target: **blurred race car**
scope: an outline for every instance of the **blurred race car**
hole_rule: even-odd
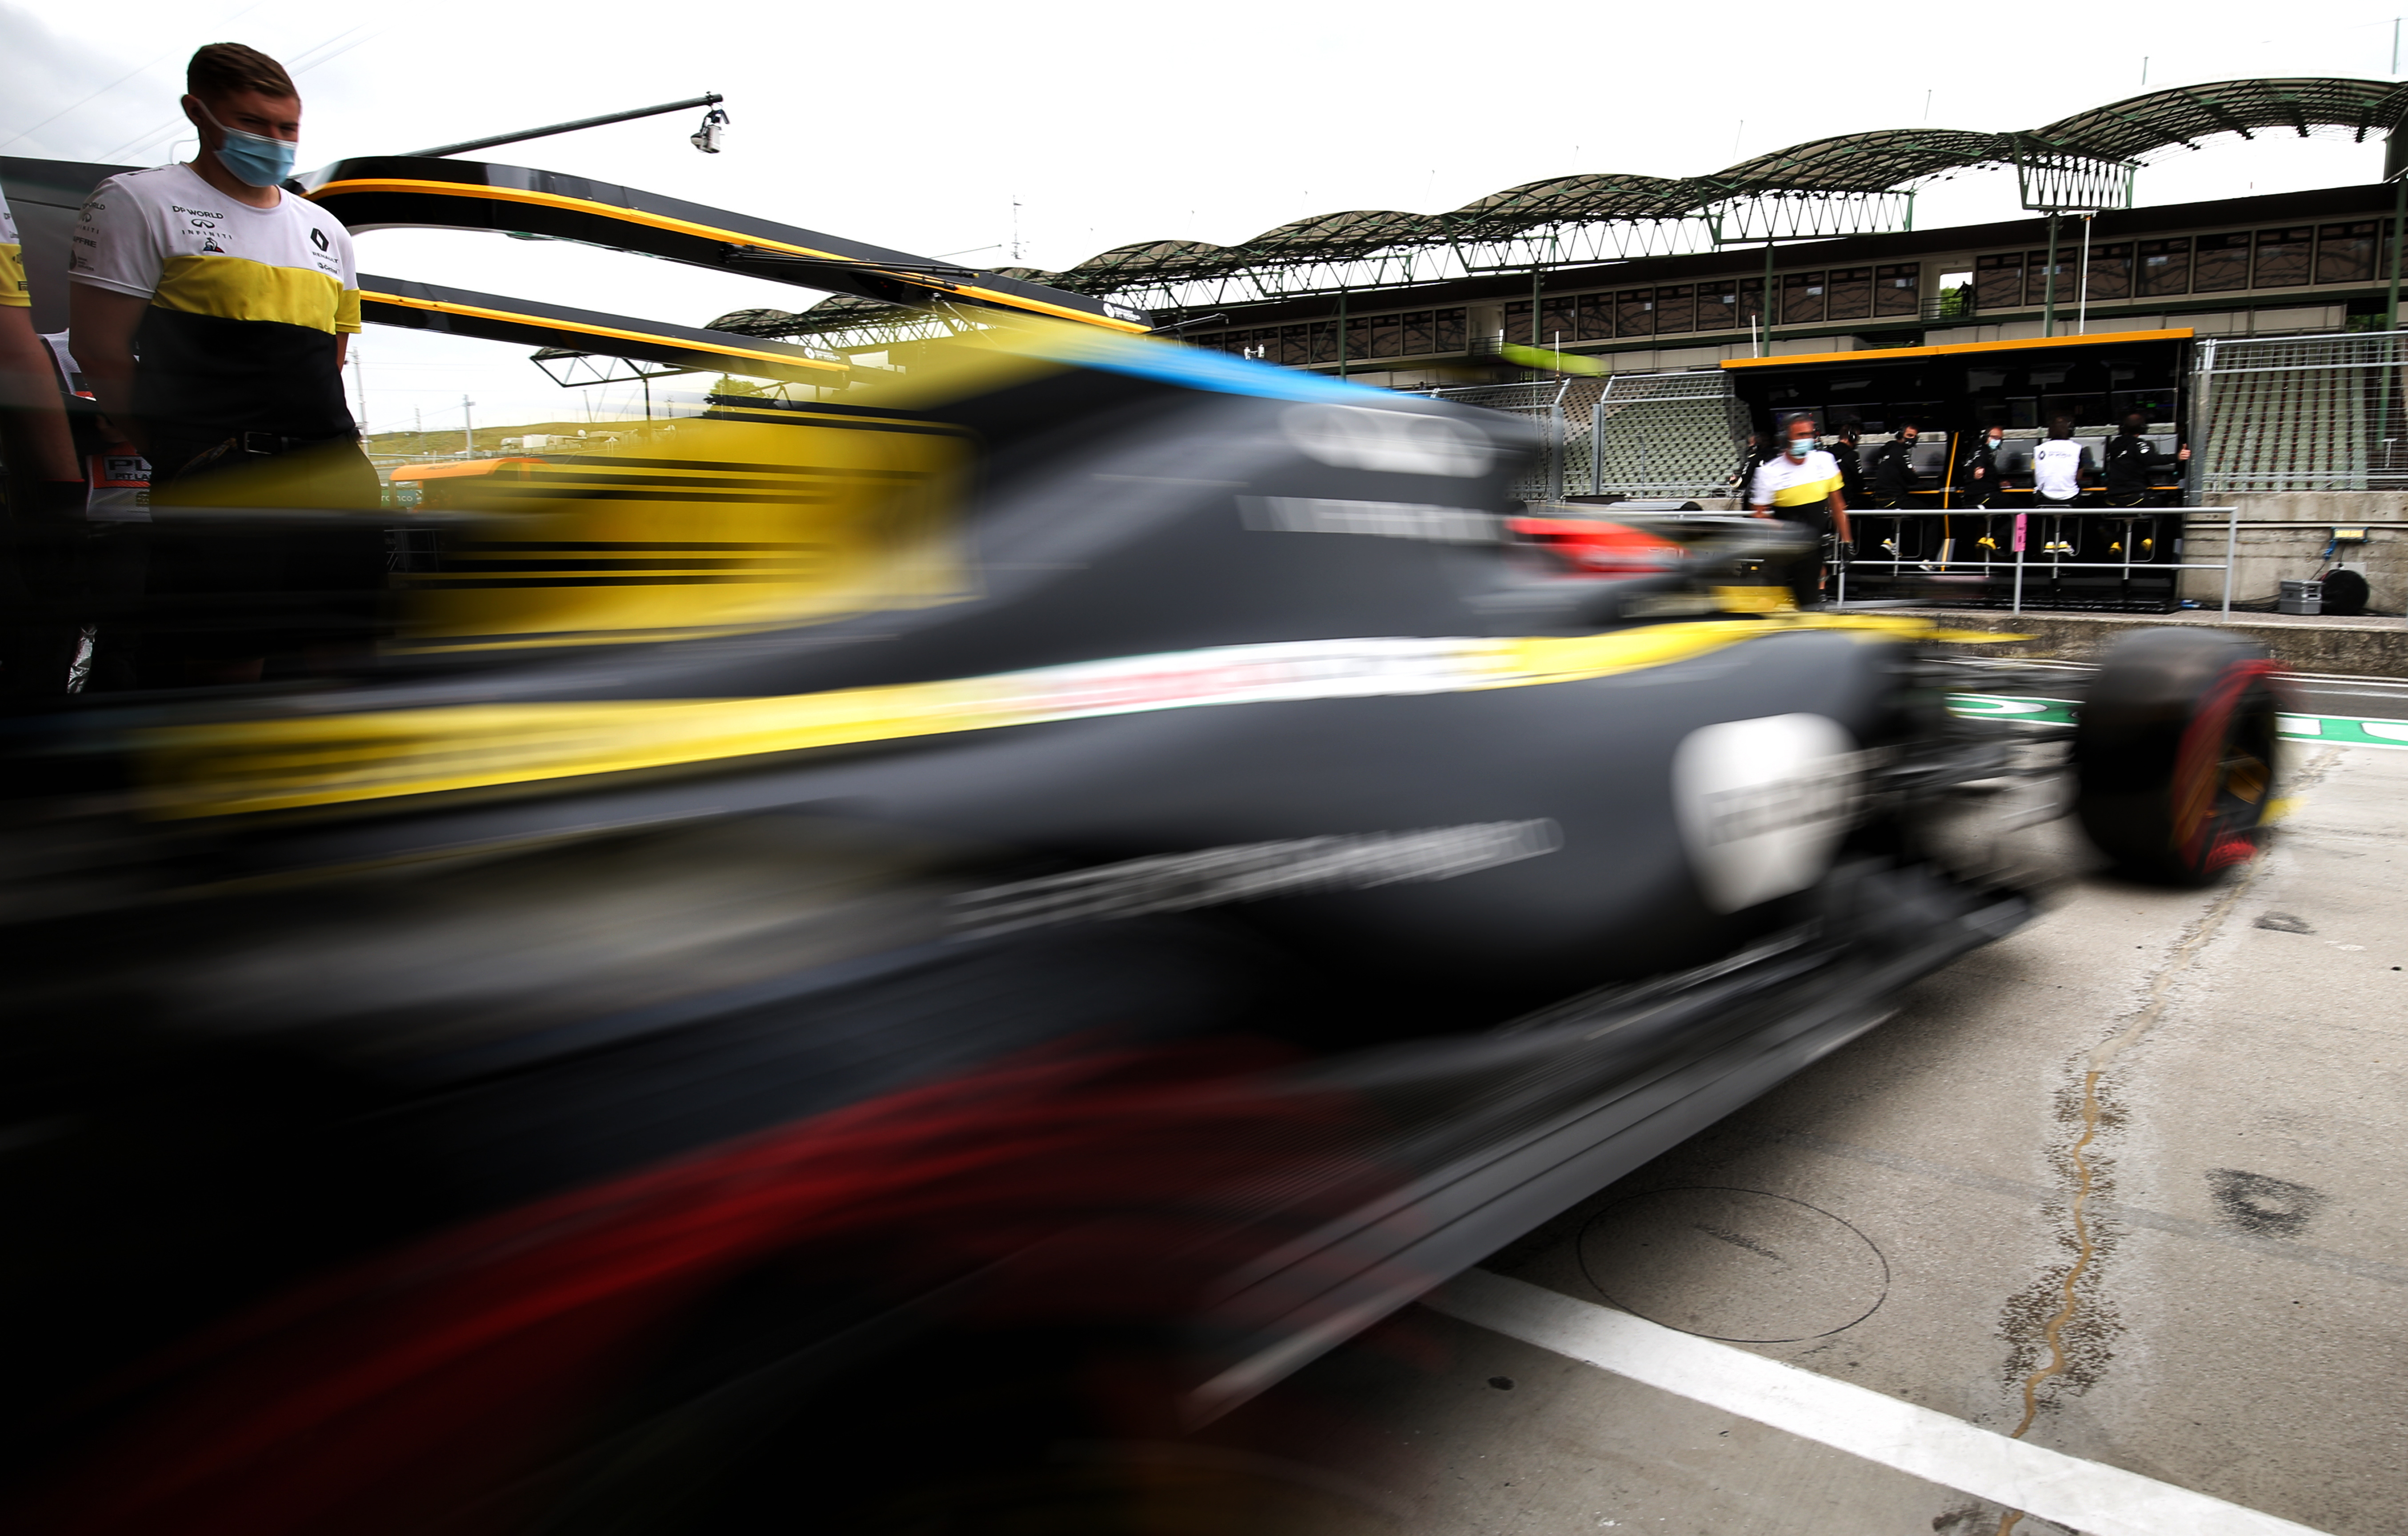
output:
[[[795,404],[733,396],[590,453],[532,455],[452,478],[391,537],[390,606],[347,660],[310,605],[259,686],[64,699],[12,721],[6,917],[12,940],[0,1130],[12,1504],[22,1525],[83,1531],[718,1530],[1256,1529],[1344,1521],[1347,1494],[1229,1412],[1420,1294],[1876,1024],[1903,986],[2025,921],[2034,897],[1942,824],[2000,782],[2061,782],[2100,845],[2139,873],[2200,881],[2254,851],[2272,788],[2274,676],[2262,656],[2192,630],[2142,635],[2107,664],[2073,728],[1956,719],[1945,699],[1976,675],[1917,620],[1789,609],[1786,566],[1815,553],[1773,522],[1520,507],[1508,487],[1540,443],[1528,422],[1143,340],[1000,320],[879,382]],[[183,538],[309,539],[317,524],[265,479],[158,515]]]

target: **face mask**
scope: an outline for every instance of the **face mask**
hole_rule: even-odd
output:
[[[1813,441],[1812,438],[1800,437],[1790,439],[1787,444],[1787,452],[1791,457],[1802,460],[1812,451]]]
[[[223,135],[223,146],[212,151],[230,173],[247,185],[261,188],[275,187],[291,177],[295,164],[298,144],[225,127],[202,103],[201,114]]]

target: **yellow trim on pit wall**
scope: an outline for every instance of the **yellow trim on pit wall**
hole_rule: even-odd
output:
[[[1691,621],[1581,637],[1296,642],[1123,658],[1015,673],[769,697],[456,705],[163,727],[136,732],[151,814],[186,818],[325,806],[710,763],[801,751],[1184,707],[1485,690],[1585,681],[1667,665],[1793,629],[1841,630],[1865,640],[2001,638],[1956,635],[1908,618],[1768,611],[1764,618]],[[1787,605],[1784,589],[1719,594],[1771,611]]]
[[[1719,366],[1725,369],[1832,363],[1877,364],[1896,360],[1961,354],[2138,342],[2190,339],[2196,333],[2190,327],[2122,332],[1891,349],[1870,349],[1857,352],[1779,355],[1769,357],[1726,359]]]
[[[362,301],[437,312],[494,320],[696,352],[710,352],[789,366],[847,371],[847,364],[676,337],[453,303],[363,290]]]
[[[532,205],[595,214],[613,220],[690,236],[862,266],[868,271],[882,270],[876,263],[670,217],[554,194],[426,179],[377,178],[329,182],[308,194],[319,202],[335,194],[394,193],[425,194]],[[910,281],[1010,307],[1139,335],[1148,334],[1148,326],[1018,295],[913,274]]]

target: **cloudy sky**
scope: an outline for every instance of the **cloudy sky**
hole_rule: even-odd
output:
[[[675,6],[433,0],[362,13],[293,0],[136,0],[32,6],[0,2],[0,154],[149,165],[189,156],[194,144],[175,108],[184,58],[203,41],[244,40],[294,66],[307,102],[302,165],[413,148],[718,90],[735,121],[725,154],[705,157],[685,143],[698,112],[597,129],[494,152],[526,164],[603,179],[919,252],[999,263],[1017,234],[1026,264],[1059,268],[1113,245],[1162,237],[1230,242],[1298,217],[1354,207],[1438,211],[1520,182],[1588,170],[1693,175],[1789,143],[1853,130],[1920,124],[2014,130],[2160,85],[2284,73],[2393,78],[2395,22],[2387,10],[2304,0],[2276,7],[2207,0],[2182,7],[2179,24],[2047,24],[2073,9],[1915,7],[1857,30],[1794,6],[1626,7],[1535,0],[1512,7],[1250,0],[1184,9],[930,0],[907,7],[689,0]],[[748,304],[802,309],[813,294],[565,245],[399,230],[362,237],[364,270],[691,323]],[[457,424],[464,390],[488,423],[638,409],[628,393],[556,390],[515,349],[372,328],[360,345],[372,428]],[[2152,204],[2370,180],[2379,174],[2380,146],[2262,137],[2177,156],[2142,172],[2138,195]],[[1924,226],[2013,215],[2013,176],[1985,172],[1926,191],[1916,219]]]

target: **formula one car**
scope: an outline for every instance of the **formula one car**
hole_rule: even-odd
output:
[[[2034,899],[1943,824],[2001,781],[2061,781],[2109,853],[2158,879],[2202,879],[2254,850],[2272,789],[2273,676],[2260,657],[2191,631],[2144,636],[2105,667],[2079,725],[2039,731],[1951,714],[1951,690],[2000,688],[1918,621],[1787,608],[1794,534],[1760,519],[1521,508],[1507,490],[1540,442],[1524,420],[1049,322],[1001,318],[875,383],[794,404],[736,397],[595,451],[474,467],[404,519],[374,650],[329,648],[316,617],[254,686],[62,699],[12,721],[0,1148],[12,1499],[20,1529],[213,1531],[1115,1530],[1263,1529],[1341,1497],[1283,1445],[1215,1441],[1248,1400],[1418,1295],[1875,1025],[1903,986],[2023,922]],[[158,515],[194,538],[312,527],[265,481]]]

